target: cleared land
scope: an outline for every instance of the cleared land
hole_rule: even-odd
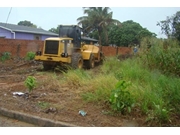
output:
[[[22,60],[17,60],[9,60],[4,62],[0,62],[0,106],[7,109],[17,111],[28,114],[57,121],[65,122],[79,126],[91,127],[95,126],[96,127],[118,127],[125,126],[123,127],[130,126],[145,126],[143,118],[134,118],[130,116],[124,116],[122,115],[118,116],[114,116],[104,113],[106,109],[105,107],[94,103],[88,103],[83,100],[79,94],[86,88],[78,89],[69,85],[60,85],[57,82],[58,78],[62,78],[63,74],[58,71],[46,71],[46,72],[42,70],[42,64],[33,61],[29,62]],[[37,79],[39,86],[33,90],[32,94],[28,96],[28,90],[26,86],[25,88],[24,81],[29,76],[33,76]],[[98,72],[101,65],[99,65],[92,69],[95,75]],[[88,113],[84,117],[79,113],[80,109]],[[27,94],[19,96],[13,92],[22,92]],[[53,76],[55,74],[56,74],[57,81]]]

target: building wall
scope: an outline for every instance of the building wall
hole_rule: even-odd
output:
[[[0,37],[11,38],[9,39],[13,38],[12,34],[14,34],[9,31],[5,29],[1,28],[0,29]]]
[[[34,38],[33,34],[25,33],[23,33],[15,32],[15,39],[29,40],[34,40]]]
[[[41,50],[42,52],[44,41],[32,40],[9,39],[0,38],[0,57],[3,52],[10,52],[12,55],[12,57],[22,57],[22,58],[26,56],[27,52],[31,51],[34,52]],[[128,47],[116,47],[106,46],[102,46],[102,50],[105,56],[115,56],[119,55],[130,54],[132,53],[132,49]]]
[[[46,38],[53,37],[59,37],[57,36],[46,35],[42,35],[42,38],[43,42]]]
[[[28,33],[24,33],[16,32],[16,39],[30,40],[40,40],[44,41],[44,40],[49,37],[53,37],[55,36],[47,35],[34,34]],[[38,38],[39,39],[36,38],[37,36]]]
[[[56,36],[48,35],[34,34],[30,33],[16,32],[15,33],[15,39],[29,40],[40,40],[44,41],[46,38],[50,37],[54,37]],[[0,37],[4,37],[8,39],[14,39],[14,33],[11,32],[11,31],[1,28],[0,29]],[[38,39],[37,38],[38,36]]]

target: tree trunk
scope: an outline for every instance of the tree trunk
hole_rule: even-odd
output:
[[[105,29],[105,33],[106,41],[106,45],[110,44],[108,42],[109,38],[108,40],[108,34],[107,29]]]
[[[100,51],[102,51],[101,38],[101,33],[98,29],[99,42]]]

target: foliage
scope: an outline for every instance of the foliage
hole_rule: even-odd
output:
[[[53,28],[49,29],[49,31],[54,33],[59,34],[59,25],[55,28]]]
[[[160,70],[164,73],[167,74],[173,74],[179,76],[180,76],[180,64],[179,66],[180,58],[180,49],[177,41],[169,39],[163,41],[159,39],[152,39],[150,44],[151,44],[151,48],[147,49],[149,50],[145,52],[146,57],[147,58],[143,60],[149,65],[149,67],[153,69],[156,68]],[[147,46],[147,42],[144,41],[143,43]]]
[[[141,117],[142,115],[146,117],[146,121],[151,127],[153,124],[162,126],[167,125],[167,123],[172,125],[178,116],[180,112],[180,90],[180,79],[177,77],[165,74],[155,66],[150,63],[155,61],[147,61],[147,54],[149,54],[150,49],[154,48],[154,53],[159,52],[158,48],[168,42],[171,43],[169,50],[176,46],[176,43],[153,38],[148,39],[146,38],[141,44],[140,53],[139,57],[135,57],[131,59],[127,59],[122,61],[117,59],[116,57],[108,57],[104,62],[102,66],[98,70],[71,70],[65,73],[64,74],[64,78],[61,77],[57,82],[59,82],[66,86],[67,85],[76,90],[76,95],[81,95],[83,99],[87,102],[92,102],[97,105],[102,107],[104,112],[110,112],[114,115],[119,113],[136,116]],[[149,42],[152,45],[149,49]],[[156,49],[152,46],[156,45]],[[111,112],[112,109],[115,112]],[[126,112],[131,112],[130,114]],[[147,46],[142,45],[146,44]]]
[[[108,57],[103,64],[102,68],[101,66],[101,70],[104,74],[108,74],[112,73],[112,74],[117,71],[119,71],[119,66],[120,68],[121,64],[117,58],[115,57]]]
[[[32,76],[28,76],[25,81],[24,83],[25,85],[28,89],[29,93],[33,91],[33,90],[36,86],[36,82],[37,84],[36,79],[36,78]]]
[[[5,52],[1,54],[3,55],[0,57],[0,59],[3,63],[4,61],[10,59],[11,53],[9,52]]]
[[[88,102],[94,102],[102,105],[103,107],[105,102],[109,101],[109,100],[111,89],[114,89],[115,87],[115,85],[117,81],[113,74],[100,74],[96,76],[87,82],[86,87],[84,88],[88,89],[81,94],[81,95],[84,100]]]
[[[167,20],[163,20],[157,23],[157,25],[161,27],[161,29],[162,33],[163,33],[169,38],[176,38],[179,42],[180,40],[180,11],[177,11],[176,14],[173,15],[169,17],[168,15],[166,19]]]
[[[85,33],[89,33],[95,31],[99,32],[98,33],[99,39],[99,44],[101,45],[102,40],[102,36],[101,38],[103,32],[105,33],[106,37],[106,44],[108,41],[108,39],[107,26],[112,23],[116,24],[120,24],[120,22],[118,20],[112,19],[112,16],[113,12],[109,12],[110,8],[108,7],[86,7],[88,8],[83,8],[84,12],[84,14],[87,14],[87,16],[83,16],[78,18],[77,21],[78,21],[78,25],[82,25],[83,29],[84,34]]]
[[[22,21],[18,22],[18,25],[32,27],[36,28],[38,27],[34,24],[30,22],[32,21],[23,20],[25,21]]]
[[[87,82],[87,80],[91,79],[91,75],[90,75],[83,70],[79,69],[73,70],[74,69],[70,70],[66,73],[67,72],[63,72],[64,76],[64,81],[69,85],[74,87],[81,86],[86,82]]]
[[[89,33],[88,32],[86,36],[91,37],[89,38],[99,39],[98,34],[98,32],[96,31],[92,31],[94,32]]]
[[[33,52],[27,52],[26,57],[27,60],[33,60],[35,56],[35,53]]]
[[[157,36],[153,33],[152,33],[145,28],[144,28],[138,23],[131,21],[133,20],[129,20],[124,22],[123,22],[121,27],[115,26],[117,25],[111,26],[111,27],[109,31],[109,42],[110,44],[114,44],[118,46],[127,46],[136,44],[140,44],[141,39],[145,38],[143,37],[148,37]]]
[[[133,98],[130,93],[129,91],[125,90],[129,85],[130,84],[128,81],[128,83],[123,80],[120,81],[116,84],[116,88],[115,89],[111,91],[111,95],[109,100],[112,108],[115,111],[119,111],[123,114],[125,114],[125,112],[129,112],[129,113],[131,112],[131,108],[132,108],[134,104],[132,103],[134,103]]]

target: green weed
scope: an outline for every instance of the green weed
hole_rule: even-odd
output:
[[[33,60],[35,56],[35,53],[33,52],[27,52],[26,57],[25,59],[28,60]]]
[[[109,100],[111,105],[111,107],[113,110],[114,111],[119,111],[123,114],[127,113],[126,112],[130,113],[131,111],[132,106],[133,108],[134,102],[133,97],[131,95],[129,91],[125,90],[130,84],[129,82],[125,82],[123,79],[122,81],[120,81],[116,84],[116,88],[115,89],[111,91],[111,95]]]
[[[49,107],[51,105],[47,102],[43,102],[39,101],[37,104],[41,109],[45,109]]]
[[[35,87],[37,82],[36,83],[36,78],[32,76],[28,76],[25,81],[24,83],[25,85],[28,89],[29,93],[31,93]]]
[[[1,54],[3,55],[0,57],[0,59],[3,63],[4,61],[10,59],[11,55],[11,53],[9,52],[5,52]]]

